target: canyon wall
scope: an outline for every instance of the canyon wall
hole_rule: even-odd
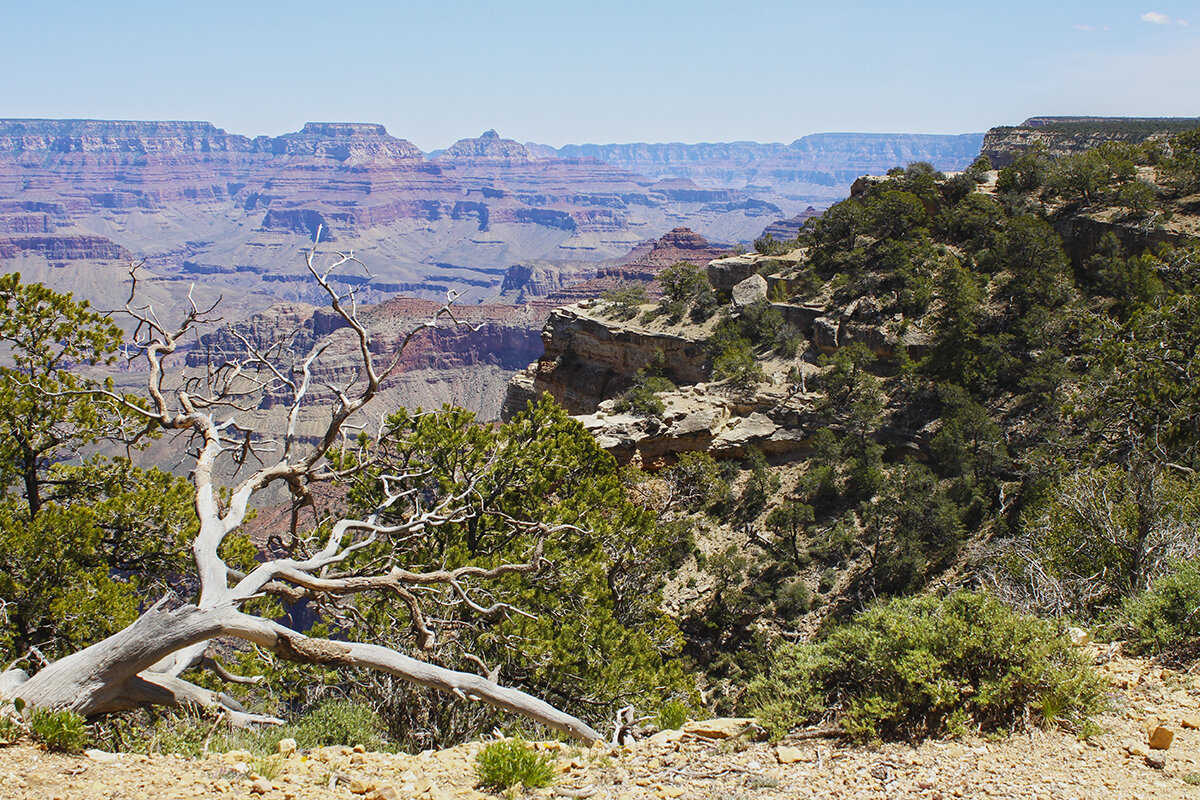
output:
[[[1023,152],[1034,147],[1043,147],[1052,158],[1079,153],[1110,141],[1116,141],[1136,144],[1149,139],[1165,139],[1174,134],[1200,126],[1200,118],[1128,118],[1106,117],[1033,117],[1016,126],[998,126],[991,129],[984,135],[980,154],[987,157],[995,168],[1007,167]]]

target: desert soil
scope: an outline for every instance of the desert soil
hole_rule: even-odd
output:
[[[539,797],[764,799],[769,798],[1013,798],[1135,800],[1200,798],[1200,761],[1200,709],[1200,680],[1138,660],[1104,656],[1097,650],[1098,666],[1112,680],[1112,709],[1097,719],[1104,732],[1083,742],[1067,730],[1034,730],[999,741],[968,739],[858,747],[822,739],[774,743],[746,741],[747,735],[726,738],[746,726],[730,720],[688,725],[687,732],[664,732],[622,749],[601,747],[583,750],[559,743],[538,744],[556,757],[559,773],[555,786],[528,794]],[[272,758],[274,771],[246,753],[213,754],[204,759],[91,752],[77,756],[47,753],[26,742],[0,749],[0,798],[154,800],[161,798],[261,798],[265,800],[393,800],[397,798],[493,798],[474,786],[473,759],[483,744],[475,741],[449,750],[411,755],[364,753],[336,747]],[[1162,727],[1174,735],[1167,749],[1150,749],[1154,731]],[[254,768],[273,773],[268,781],[255,773]]]

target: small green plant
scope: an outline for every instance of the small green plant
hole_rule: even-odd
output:
[[[297,722],[295,736],[298,744],[303,747],[318,747],[334,745],[361,745],[368,749],[379,749],[384,745],[383,724],[377,713],[368,707],[345,700],[327,700],[308,712]]]
[[[1191,772],[1184,775],[1182,779],[1186,784],[1193,786],[1200,786],[1200,773],[1195,772]]]
[[[677,699],[672,699],[664,703],[658,711],[658,724],[661,729],[665,730],[669,729],[674,730],[680,729],[687,720],[689,711],[688,705]]]
[[[480,785],[487,788],[503,791],[519,785],[529,789],[548,787],[553,783],[555,773],[553,760],[546,754],[537,752],[519,738],[499,740],[484,747],[476,757],[475,771]]]
[[[1102,735],[1105,731],[1100,725],[1090,718],[1084,720],[1080,725],[1077,734],[1078,739],[1085,741],[1097,736]]]
[[[23,727],[14,719],[6,715],[0,715],[0,746],[6,746],[16,743],[23,733]]]
[[[268,780],[273,780],[278,777],[282,769],[283,759],[281,755],[269,755],[255,758],[252,763],[253,772],[259,776]]]
[[[644,287],[640,284],[633,284],[610,290],[604,294],[603,299],[610,304],[602,311],[605,315],[620,321],[628,321],[637,315],[640,306],[650,302]]]
[[[770,789],[774,789],[779,787],[780,783],[779,779],[768,775],[753,775],[748,778],[747,782],[748,788],[753,790]]]
[[[90,741],[84,717],[74,711],[64,710],[35,709],[29,723],[31,736],[48,749],[72,753],[81,752]]]

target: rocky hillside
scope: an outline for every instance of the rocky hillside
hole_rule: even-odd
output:
[[[1137,406],[1166,388],[1125,395],[1113,375],[1148,375],[1156,355],[1127,352],[1134,342],[1159,341],[1168,361],[1187,360],[1195,332],[1176,331],[1189,309],[1199,222],[1194,133],[1159,150],[1154,138],[1137,145],[1107,139],[1104,147],[1079,153],[1028,152],[1004,170],[986,170],[982,162],[951,176],[919,164],[855,182],[852,195],[787,241],[761,244],[766,251],[714,259],[700,275],[672,272],[655,298],[582,302],[553,312],[543,333],[546,354],[514,379],[505,402],[508,416],[544,391],[561,401],[618,460],[646,471],[644,494],[674,519],[691,518],[697,533],[695,562],[674,579],[675,606],[692,655],[724,691],[737,692],[729,676],[754,667],[754,648],[772,636],[803,637],[876,598],[947,586],[986,585],[1024,607],[1044,612],[1054,590],[1121,597],[1121,590],[1052,565],[1060,555],[1026,526],[1061,525],[1052,497],[1105,470],[1123,470],[1119,430],[1194,413],[1194,403],[1142,409],[1123,421],[1107,415],[1116,402]],[[1028,559],[1029,569],[1063,570],[1053,591],[999,559]],[[1171,427],[1175,451],[1186,476],[1195,453],[1191,434]],[[1085,617],[1092,612],[1059,594],[1061,606]],[[1156,575],[1169,574],[1168,562],[1159,560]]]

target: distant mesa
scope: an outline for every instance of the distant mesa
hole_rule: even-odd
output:
[[[820,216],[822,212],[810,205],[801,213],[788,219],[777,220],[766,227],[763,231],[762,236],[770,235],[777,241],[787,241],[796,239],[800,231],[808,220]]]
[[[275,138],[271,145],[273,154],[331,159],[353,165],[384,165],[399,162],[424,162],[424,153],[409,141],[389,136],[383,125],[372,123],[318,123],[310,122],[305,124],[300,132],[287,134]]]
[[[889,168],[917,161],[929,161],[942,170],[962,170],[978,156],[983,134],[936,135],[930,134],[821,133],[804,136],[788,144],[745,141],[686,144],[681,142],[565,145],[559,148],[527,142],[527,148],[541,158],[593,158],[660,182],[654,188],[668,190],[677,197],[687,190],[672,183],[684,179],[708,191],[722,190],[739,193],[738,203],[749,197],[791,212],[810,204],[822,209],[845,197],[847,187],[864,174],[884,174]],[[750,216],[778,214],[768,207],[712,207],[711,211],[738,211]],[[703,200],[707,203],[734,203],[733,198]]]
[[[323,158],[354,163],[422,159],[424,154],[410,142],[389,136],[384,126],[376,123],[307,122],[301,131],[276,137],[230,134],[206,121],[158,121],[11,119],[0,121],[0,151],[20,155],[88,153],[137,154],[165,157],[189,154],[244,156],[251,160],[284,155]]]
[[[299,133],[303,134],[333,137],[374,136],[378,137],[387,136],[385,125],[375,123],[321,122],[307,122]]]
[[[485,132],[478,138],[461,139],[438,156],[438,160],[448,161],[501,162],[531,162],[537,160],[525,146],[511,139],[502,139],[494,129]]]

